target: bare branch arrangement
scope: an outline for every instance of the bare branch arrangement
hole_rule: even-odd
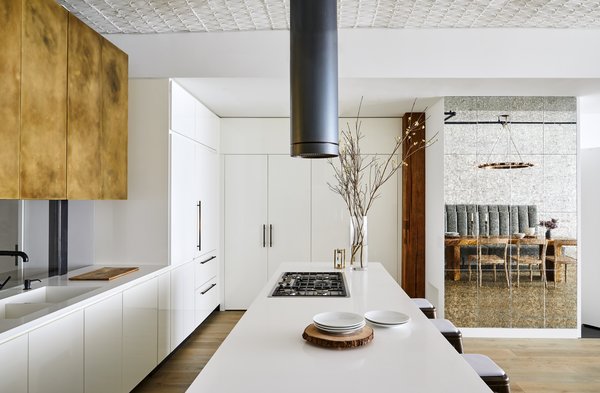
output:
[[[425,129],[423,113],[413,120],[412,115],[416,101],[412,105],[411,114],[408,118],[409,124],[400,136],[396,138],[392,152],[386,155],[374,155],[368,158],[361,154],[360,143],[364,136],[361,131],[360,111],[362,106],[362,97],[353,129],[348,122],[346,129],[340,131],[340,143],[339,164],[330,159],[329,163],[333,169],[336,184],[328,183],[329,188],[335,193],[341,196],[347,207],[354,226],[351,250],[351,261],[355,261],[357,256],[362,265],[363,257],[363,246],[366,239],[364,237],[366,224],[364,220],[373,203],[381,194],[381,187],[403,166],[408,166],[408,159],[417,152],[428,147],[437,141],[437,132],[433,137],[426,139],[417,136],[417,131]],[[407,149],[402,148],[407,143]]]

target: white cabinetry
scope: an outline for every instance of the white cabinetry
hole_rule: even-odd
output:
[[[216,152],[195,141],[176,133],[171,133],[171,265],[177,265],[191,261],[216,250],[218,243],[218,171],[218,156]]]
[[[84,311],[84,346],[85,350],[84,363],[84,378],[85,384],[84,393],[120,392],[122,388],[122,379],[123,311],[122,294],[120,293],[88,307]]]
[[[270,155],[227,155],[225,159],[224,177],[225,199],[225,234],[224,245],[226,262],[225,267],[225,308],[230,309],[245,309],[282,261],[310,261],[310,161],[306,160],[293,159],[288,156]]]
[[[0,359],[3,359],[0,369],[0,381],[1,387],[0,391],[15,393],[27,393],[28,377],[28,337],[26,333],[25,335],[12,339],[0,345]]]
[[[198,175],[196,163],[196,143],[182,135],[171,133],[171,218],[171,265],[178,265],[192,261],[197,253],[199,233],[198,221],[200,216],[199,197],[199,185],[196,179]]]
[[[29,393],[81,393],[84,389],[83,375],[84,355],[83,347],[84,343],[83,310],[80,310],[45,325],[29,333],[29,346],[28,350],[29,356]]]
[[[153,279],[137,285],[123,292],[123,392],[129,392],[157,365],[158,309],[158,290],[157,279]]]
[[[168,356],[171,351],[170,341],[171,313],[171,279],[170,272],[166,272],[158,277],[158,346],[157,363],[161,362]]]
[[[175,349],[195,328],[195,297],[194,262],[190,262],[174,268],[171,272],[171,324],[170,328],[171,332],[171,351]]]

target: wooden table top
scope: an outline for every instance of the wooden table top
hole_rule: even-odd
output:
[[[462,246],[477,245],[480,237],[474,236],[462,236],[460,237],[445,237],[445,246]],[[556,244],[571,246],[577,246],[577,239],[573,238],[561,237],[557,237],[548,240],[548,245],[554,246]],[[508,242],[511,244],[517,244],[521,239],[510,237]],[[489,238],[507,239],[507,236],[499,236],[493,237],[493,236]],[[522,240],[535,239],[535,237],[526,237]]]

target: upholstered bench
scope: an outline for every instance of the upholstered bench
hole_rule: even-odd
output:
[[[445,232],[457,232],[461,236],[510,236],[514,233],[525,233],[528,228],[537,227],[539,223],[536,205],[487,205],[465,204],[445,204]],[[461,263],[466,263],[467,256],[477,254],[477,246],[463,246],[461,250]],[[539,251],[539,247],[522,247],[523,255],[536,255]],[[509,246],[509,254],[517,253],[514,246]]]

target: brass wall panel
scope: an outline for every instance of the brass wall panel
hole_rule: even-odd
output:
[[[67,11],[52,0],[23,0],[23,11],[21,109],[21,138],[20,179],[21,199],[66,199],[66,119],[67,107]]]
[[[1,89],[0,98],[0,139],[2,146],[0,150],[0,199],[19,199],[19,169],[20,93],[21,55],[21,0],[0,0],[0,85]]]
[[[127,199],[127,149],[128,127],[128,56],[107,40],[103,39],[102,54],[103,100],[101,158],[103,185],[103,199]]]
[[[67,132],[67,199],[101,199],[102,186],[100,150],[101,142],[102,96],[101,73],[101,53],[102,37],[74,16],[69,13],[68,42],[68,109]]]

